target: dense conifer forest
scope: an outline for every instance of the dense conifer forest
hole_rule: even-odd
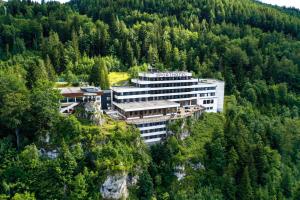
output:
[[[26,200],[67,199],[102,199],[100,188],[107,176],[126,173],[139,178],[136,184],[129,186],[129,199],[186,200],[268,200],[300,200],[300,10],[268,6],[251,0],[72,0],[65,5],[54,1],[37,3],[27,0],[10,0],[6,2],[0,0],[0,199]],[[224,113],[206,113],[198,120],[177,121],[169,126],[175,134],[162,144],[148,147],[140,139],[138,130],[121,122],[106,119],[104,125],[98,126],[73,115],[66,117],[61,115],[58,109],[60,96],[57,90],[53,89],[57,81],[64,81],[71,85],[78,85],[84,81],[107,90],[110,86],[108,76],[109,72],[128,72],[132,76],[149,64],[160,70],[184,70],[193,72],[195,77],[220,79],[226,82],[226,104]],[[57,150],[59,156],[54,159],[41,154],[42,150]],[[184,168],[185,177],[181,180],[176,177],[175,171]],[[184,141],[179,136],[183,128],[191,134]]]

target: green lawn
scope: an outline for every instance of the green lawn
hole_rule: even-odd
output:
[[[54,88],[55,87],[56,88],[67,87],[71,86],[71,84],[67,82],[55,82]]]
[[[108,76],[109,77],[109,81],[111,86],[121,86],[125,84],[126,84],[129,79],[129,74],[126,72],[110,72]]]

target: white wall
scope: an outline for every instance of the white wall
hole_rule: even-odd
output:
[[[223,81],[218,81],[217,83],[216,94],[217,98],[218,96],[217,112],[221,112],[223,111],[224,103],[224,96],[225,82]]]

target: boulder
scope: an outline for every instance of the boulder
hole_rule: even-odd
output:
[[[204,170],[205,169],[204,165],[200,162],[199,163],[193,164],[191,164],[192,169],[197,170]]]
[[[53,150],[46,150],[43,148],[42,148],[40,150],[39,149],[40,155],[47,157],[51,159],[56,159],[58,157],[59,153],[59,151],[55,149]]]
[[[88,102],[84,104],[84,108],[86,113],[88,116],[88,118],[96,124],[99,125],[103,124],[102,116],[102,112],[100,104],[96,102]]]
[[[183,130],[180,134],[180,139],[183,140],[190,136],[190,134],[188,130]]]
[[[118,175],[108,176],[102,185],[100,189],[101,194],[104,199],[118,199],[125,198],[125,200],[128,196],[127,181],[127,175],[120,175],[120,174]]]
[[[182,166],[176,166],[175,169],[174,175],[176,176],[178,181],[182,180],[186,175],[185,170],[185,168],[182,164]]]
[[[137,184],[139,177],[140,176],[134,175],[136,176],[128,175],[127,178],[127,185],[129,186],[133,186]]]

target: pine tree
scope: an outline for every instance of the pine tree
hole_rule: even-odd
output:
[[[134,54],[131,44],[128,40],[126,40],[125,45],[123,61],[129,65],[127,66],[133,66],[134,64]]]
[[[25,44],[23,39],[17,38],[16,39],[14,42],[13,47],[13,54],[23,53],[26,49]]]
[[[56,72],[60,73],[60,72],[64,71],[65,67],[64,58],[64,50],[63,45],[60,40],[58,34],[55,32],[51,31],[48,39],[43,42],[42,46],[42,50],[44,58],[46,58],[48,54],[54,67],[56,71]]]
[[[79,45],[79,41],[78,36],[74,30],[72,33],[71,40],[72,46],[74,53],[74,58],[73,63],[77,63],[79,60],[80,56]]]
[[[173,60],[172,61],[172,69],[175,70],[180,68],[180,53],[178,48],[176,46],[173,50],[172,55]]]
[[[80,174],[76,175],[74,180],[72,180],[71,185],[70,199],[73,200],[82,200],[86,199],[88,193],[87,192],[87,184],[84,175]]]
[[[163,41],[162,50],[162,58],[166,66],[169,68],[171,67],[170,64],[171,66],[171,61],[172,49],[172,45],[170,41],[166,39]]]
[[[239,192],[239,196],[241,200],[253,200],[253,192],[251,184],[251,181],[249,176],[248,167],[246,166],[243,171],[243,173],[241,179],[240,187]]]
[[[56,81],[56,74],[50,59],[48,55],[47,54],[46,58],[45,62],[44,60],[46,72],[48,73],[48,79],[51,81]]]
[[[100,84],[101,75],[99,74],[101,74],[100,71],[101,69],[99,59],[96,59],[95,62],[94,66],[92,68],[89,78],[89,83],[90,85],[93,84],[96,86],[99,86]]]
[[[153,192],[153,184],[152,179],[148,171],[145,171],[140,175],[138,183],[139,189],[139,193],[138,195],[141,200],[147,200],[151,199]]]
[[[109,89],[109,85],[108,72],[106,64],[104,60],[100,58],[99,58],[97,59],[96,59],[95,63],[91,71],[91,73],[89,79],[90,84],[94,84],[95,86],[99,86],[103,89]]]
[[[101,67],[100,74],[100,85],[102,89],[109,89],[109,85],[108,72],[107,66],[104,60],[101,60],[100,63]]]
[[[152,64],[153,65],[156,63],[160,62],[159,61],[158,51],[156,47],[151,45],[152,44],[150,44],[147,56],[147,59],[148,63]]]

